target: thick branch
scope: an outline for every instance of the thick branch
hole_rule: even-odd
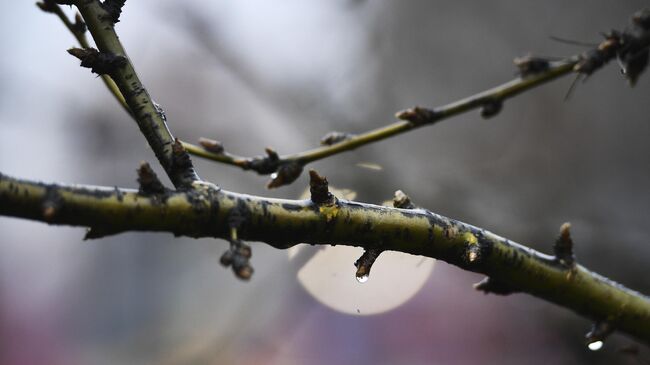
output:
[[[15,179],[0,174],[0,214],[57,224],[88,227],[96,233],[93,237],[127,231],[160,231],[193,237],[215,237],[231,239],[232,215],[238,216],[237,229],[238,239],[266,242],[277,248],[287,248],[299,243],[352,245],[371,250],[391,250],[441,259],[466,270],[485,274],[495,282],[514,290],[528,293],[572,310],[597,322],[604,322],[650,345],[650,299],[588,270],[580,265],[566,266],[555,257],[543,254],[482,229],[421,209],[398,209],[338,199],[333,205],[322,206],[310,200],[280,200],[226,192],[209,183],[195,182],[192,190],[143,195],[134,190],[111,188],[46,184]]]
[[[99,1],[93,0],[89,1],[85,0],[76,3],[98,48],[101,53],[122,57],[126,60],[124,66],[114,68],[109,74],[117,86],[140,129],[169,177],[177,188],[189,188],[193,182],[199,179],[186,153],[174,139],[166,124],[166,118],[161,108],[154,102],[136,74],[135,70],[119,40],[114,28],[116,17],[115,12],[105,8]]]

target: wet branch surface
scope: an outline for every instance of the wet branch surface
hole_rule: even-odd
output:
[[[591,342],[600,341],[614,330],[622,331],[650,345],[650,298],[590,271],[576,263],[568,225],[563,225],[552,256],[543,254],[482,229],[417,207],[402,193],[396,194],[395,208],[386,207],[338,199],[329,192],[327,179],[310,171],[311,200],[282,200],[229,192],[198,178],[186,150],[265,174],[275,174],[269,186],[274,187],[295,181],[305,164],[453,116],[480,106],[484,118],[498,114],[504,100],[545,82],[573,72],[586,77],[617,57],[632,85],[647,65],[650,40],[650,9],[635,14],[631,28],[623,32],[611,31],[597,48],[559,62],[530,57],[519,60],[520,77],[508,83],[451,104],[432,109],[415,107],[396,114],[400,122],[359,135],[338,134],[329,136],[327,146],[294,155],[282,156],[270,148],[263,157],[244,158],[228,154],[218,142],[205,139],[198,149],[174,139],[167,126],[164,112],[154,102],[140,81],[114,30],[124,4],[122,0],[85,0],[59,1],[47,0],[38,4],[43,10],[57,14],[84,47],[69,50],[86,67],[114,82],[113,94],[123,101],[176,188],[172,190],[165,188],[147,163],[138,168],[139,190],[74,185],[48,184],[0,175],[0,215],[40,221],[55,225],[83,226],[88,229],[86,239],[93,239],[129,231],[149,231],[170,232],[177,236],[222,238],[230,241],[231,247],[222,258],[222,264],[232,267],[238,278],[249,279],[253,272],[249,262],[251,250],[243,241],[260,241],[282,250],[299,243],[362,246],[366,251],[357,262],[357,275],[367,275],[375,259],[383,251],[390,250],[440,259],[466,270],[487,275],[486,279],[476,285],[477,290],[501,295],[524,292],[565,307],[595,321],[587,340]],[[60,11],[57,4],[76,4],[98,48],[89,48],[83,34],[80,17],[72,24]]]
[[[383,251],[390,250],[440,259],[463,269],[487,275],[489,279],[477,285],[477,289],[498,294],[525,292],[567,308],[598,323],[605,322],[610,327],[629,334],[650,345],[650,299],[605,278],[573,262],[567,262],[564,256],[548,256],[477,227],[421,209],[399,209],[333,198],[327,201],[271,199],[225,191],[209,183],[196,182],[193,189],[185,191],[167,191],[156,193],[105,187],[71,186],[26,181],[0,175],[0,214],[61,225],[83,226],[89,229],[87,239],[130,231],[149,231],[170,232],[178,236],[232,238],[233,216],[238,223],[235,229],[239,240],[260,241],[280,249],[285,249],[299,243],[359,246],[369,250]],[[559,241],[569,233],[561,233]]]

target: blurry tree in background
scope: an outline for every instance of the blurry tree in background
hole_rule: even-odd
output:
[[[271,364],[386,364],[545,363],[636,364],[640,358],[618,352],[631,341],[615,333],[600,353],[589,352],[581,342],[589,321],[529,296],[479,296],[470,286],[482,277],[439,263],[416,297],[393,311],[371,316],[352,316],[335,312],[306,295],[296,279],[300,266],[266,245],[255,245],[256,278],[244,286],[217,265],[226,241],[175,239],[165,234],[123,234],[84,244],[78,229],[48,227],[39,223],[0,218],[0,362],[10,364],[158,363]],[[290,1],[186,1],[143,1],[128,3],[118,32],[147,87],[166,111],[174,132],[181,138],[215,137],[242,155],[256,155],[268,144],[284,154],[309,149],[329,130],[363,131],[388,123],[395,111],[411,105],[440,105],[502,82],[513,75],[512,58],[530,52],[555,57],[582,52],[585,48],[549,41],[551,35],[599,43],[598,33],[621,24],[646,1],[549,1],[541,3],[486,2]],[[579,85],[568,102],[562,102],[570,80],[552,83],[508,102],[499,116],[484,122],[476,112],[313,164],[335,184],[355,190],[360,201],[382,202],[398,188],[409,192],[420,206],[484,227],[548,252],[560,222],[572,221],[578,258],[592,269],[647,294],[650,290],[646,269],[650,266],[647,224],[650,218],[649,87],[647,76],[631,90],[612,66]],[[0,17],[4,48],[10,50],[0,61],[0,172],[25,178],[135,187],[133,168],[137,160],[156,160],[133,124],[105,90],[63,51],[75,43],[61,25],[26,2],[7,5]],[[194,159],[202,177],[232,191],[297,198],[307,184],[305,177],[280,190],[263,190],[264,178],[226,166]],[[382,170],[361,168],[358,163],[378,164]],[[351,263],[349,272],[328,271],[354,279]]]

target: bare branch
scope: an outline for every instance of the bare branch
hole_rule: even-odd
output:
[[[116,84],[138,126],[173,183],[178,188],[190,188],[193,182],[199,180],[189,157],[179,157],[179,154],[187,155],[186,151],[177,144],[168,128],[163,110],[153,101],[138,76],[115,32],[114,25],[119,15],[120,1],[112,1],[111,9],[106,9],[103,3],[96,0],[88,1],[75,1],[75,3],[84,19],[100,53],[122,58],[126,61],[124,65],[106,71]],[[181,159],[184,163],[178,163]]]
[[[650,340],[650,299],[575,264],[573,275],[566,275],[568,269],[552,256],[545,255],[487,231],[422,209],[400,209],[337,199],[334,205],[323,206],[309,200],[285,200],[246,195],[225,191],[209,183],[196,182],[193,189],[145,196],[134,190],[98,187],[46,184],[22,180],[0,175],[0,214],[57,224],[89,227],[97,232],[160,231],[193,237],[217,237],[229,240],[263,241],[277,248],[287,248],[299,243],[360,246],[368,250],[391,250],[440,259],[466,270],[485,274],[495,281],[565,307],[595,321],[607,321],[612,327],[629,334],[648,344]],[[476,260],[468,259],[468,247],[478,247]],[[246,250],[240,246],[233,245],[232,251]],[[237,271],[248,266],[244,261]],[[242,271],[241,276],[246,279],[247,273]]]
[[[506,83],[457,101],[431,109],[416,107],[398,112],[395,117],[400,121],[364,133],[352,134],[337,132],[324,137],[324,146],[295,154],[283,155],[274,162],[277,168],[286,163],[306,164],[404,133],[423,126],[432,125],[442,120],[479,108],[483,118],[492,118],[500,112],[506,100],[548,82],[573,73],[586,77],[597,71],[614,58],[619,58],[625,75],[631,85],[634,85],[640,73],[644,71],[648,62],[648,47],[650,47],[650,28],[647,24],[650,17],[646,9],[634,14],[631,27],[623,32],[614,31],[605,35],[605,40],[590,51],[555,61],[539,57],[530,56],[515,58],[514,62],[518,69],[519,77]],[[261,174],[268,173],[251,167],[246,162],[256,159],[221,153],[212,153],[192,144],[184,143],[189,153],[218,162],[253,170]]]

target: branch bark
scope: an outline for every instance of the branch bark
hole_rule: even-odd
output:
[[[301,243],[361,246],[370,252],[358,266],[368,273],[374,256],[385,249],[440,259],[466,270],[486,274],[487,279],[476,285],[477,289],[497,294],[525,292],[565,307],[593,320],[597,323],[587,339],[598,341],[615,329],[625,332],[650,345],[650,299],[588,270],[575,262],[568,225],[563,226],[561,235],[554,247],[555,256],[546,255],[477,227],[408,205],[407,209],[391,208],[338,199],[328,192],[326,179],[312,172],[312,199],[299,201],[272,199],[229,192],[199,179],[182,144],[171,136],[163,111],[154,102],[140,81],[114,30],[124,0],[73,0],[60,3],[77,5],[100,51],[87,48],[70,52],[82,59],[82,64],[100,73],[107,73],[119,89],[115,96],[123,95],[125,103],[177,190],[166,190],[147,166],[140,166],[139,175],[140,191],[115,188],[48,184],[17,179],[0,174],[0,214],[61,225],[61,224],[88,227],[86,238],[96,238],[128,231],[158,231],[193,237],[218,237],[232,241],[227,261],[241,278],[249,278],[253,271],[248,264],[250,250],[241,240],[262,241],[281,249]],[[650,11],[644,10],[633,17],[634,29],[629,32],[611,32],[597,48],[576,57],[553,63],[531,58],[520,64],[521,77],[506,84],[457,102],[433,109],[413,108],[397,114],[402,121],[358,136],[348,136],[328,146],[287,157],[267,148],[267,157],[245,159],[243,167],[263,173],[275,172],[274,186],[294,181],[304,164],[423,126],[481,106],[483,117],[490,117],[498,113],[504,100],[528,89],[573,71],[588,76],[616,56],[623,63],[629,82],[634,83],[647,64],[650,39]]]
[[[74,1],[81,14],[101,54],[124,58],[125,62],[120,66],[112,67],[108,73],[117,86],[134,119],[175,187],[185,189],[191,186],[192,182],[200,180],[193,167],[187,153],[182,147],[179,142],[175,140],[167,126],[166,119],[164,112],[153,100],[140,80],[121,43],[114,29],[116,17],[113,10],[105,8],[99,1],[94,0]]]
[[[89,227],[88,239],[129,231],[151,231],[170,232],[178,236],[232,238],[233,218],[236,222],[237,239],[265,242],[273,247],[284,249],[300,243],[360,246],[368,250],[390,250],[440,259],[463,269],[487,275],[490,283],[482,283],[478,289],[499,294],[524,292],[572,310],[581,315],[631,335],[650,345],[650,298],[603,277],[577,264],[568,265],[560,258],[543,254],[483,229],[421,209],[399,209],[334,198],[328,201],[271,199],[226,191],[206,182],[195,182],[191,190],[144,194],[134,190],[103,187],[59,185],[22,180],[0,175],[0,214],[61,225]]]

